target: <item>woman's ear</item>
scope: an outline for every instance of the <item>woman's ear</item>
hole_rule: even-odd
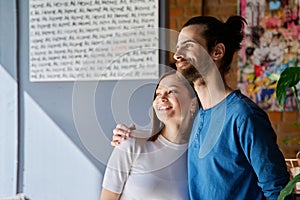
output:
[[[225,45],[222,43],[218,43],[214,48],[212,52],[212,55],[211,56],[214,61],[220,61],[223,57],[225,53]]]

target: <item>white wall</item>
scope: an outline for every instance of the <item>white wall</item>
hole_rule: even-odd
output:
[[[0,196],[6,196],[15,194],[17,187],[17,153],[18,123],[18,100],[17,95],[16,66],[16,28],[15,1],[0,0],[0,5]]]
[[[6,196],[10,195],[15,194],[17,185],[17,89],[17,85],[14,79],[10,75],[4,68],[0,63],[0,196]]]

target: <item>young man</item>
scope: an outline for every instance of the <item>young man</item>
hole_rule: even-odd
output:
[[[237,90],[235,91],[228,87],[224,76],[229,72],[234,52],[238,51],[243,38],[243,29],[246,21],[241,17],[237,16],[230,17],[225,24],[213,17],[199,16],[191,19],[185,24],[179,34],[176,52],[174,56],[177,68],[188,80],[192,81],[201,103],[201,108],[195,120],[189,143],[188,156],[188,171],[190,198],[194,200],[203,199],[234,199],[238,200],[245,199],[262,199],[266,197],[270,200],[276,200],[281,190],[289,180],[289,176],[283,156],[276,143],[276,135],[266,113],[248,98]],[[131,131],[125,127],[120,126],[115,129],[113,142],[118,142],[121,135]]]
[[[276,135],[266,113],[239,91],[234,91],[226,84],[225,75],[229,72],[234,52],[238,51],[243,38],[244,19],[238,16],[230,17],[225,24],[212,17],[201,16],[190,19],[183,27],[178,38],[177,49],[174,57],[176,61],[177,70],[189,77],[194,65],[201,75],[201,78],[194,78],[194,86],[201,102],[202,107],[195,120],[188,152],[188,166],[190,195],[191,199],[262,199],[266,197],[270,199],[276,199],[280,191],[289,181],[289,177],[283,156],[276,143]]]

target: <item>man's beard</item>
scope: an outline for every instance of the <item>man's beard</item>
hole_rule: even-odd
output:
[[[204,80],[202,76],[196,68],[192,65],[189,66],[189,67],[182,69],[176,69],[191,83],[189,84],[195,85],[193,84],[197,81],[199,81],[200,84],[205,84]]]

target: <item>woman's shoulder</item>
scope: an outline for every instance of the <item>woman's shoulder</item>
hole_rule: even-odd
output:
[[[145,148],[145,145],[150,142],[148,139],[151,134],[151,131],[149,130],[133,130],[130,137],[128,137],[124,142],[123,140],[119,146],[117,146],[118,149],[125,150],[132,152],[136,152],[140,151]]]

